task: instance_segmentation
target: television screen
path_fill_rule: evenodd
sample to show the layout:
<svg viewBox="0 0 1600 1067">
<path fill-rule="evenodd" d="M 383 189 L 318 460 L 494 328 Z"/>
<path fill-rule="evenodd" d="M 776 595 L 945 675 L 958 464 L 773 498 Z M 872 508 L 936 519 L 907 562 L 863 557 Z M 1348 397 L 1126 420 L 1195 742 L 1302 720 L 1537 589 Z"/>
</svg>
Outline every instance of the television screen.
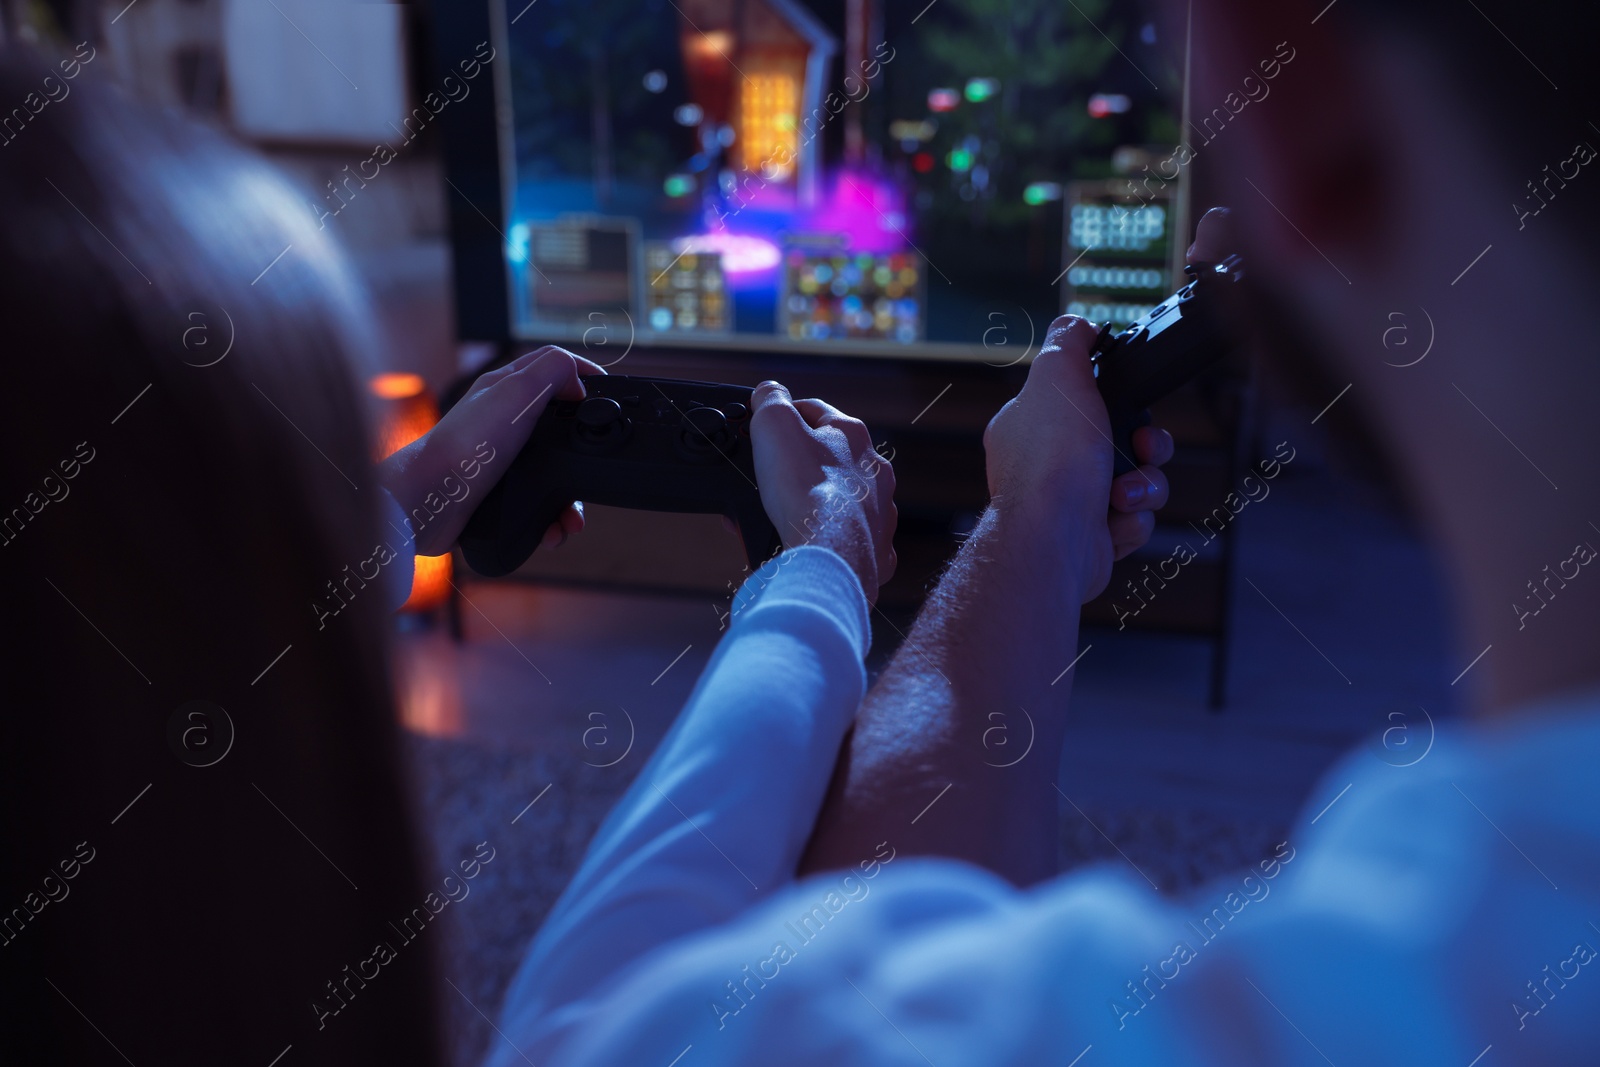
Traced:
<svg viewBox="0 0 1600 1067">
<path fill-rule="evenodd" d="M 986 0 L 939 0 L 924 6 L 862 0 L 509 0 L 497 8 L 501 143 L 511 334 L 523 340 L 569 341 L 623 324 L 637 343 L 1012 362 L 1035 346 L 1050 319 L 1064 309 L 1115 322 L 1131 321 L 1175 288 L 1172 266 L 1183 176 L 1156 178 L 1151 164 L 1172 158 L 1182 73 L 1137 4 L 1106 0 L 1017 0 L 997 8 Z"/>
</svg>

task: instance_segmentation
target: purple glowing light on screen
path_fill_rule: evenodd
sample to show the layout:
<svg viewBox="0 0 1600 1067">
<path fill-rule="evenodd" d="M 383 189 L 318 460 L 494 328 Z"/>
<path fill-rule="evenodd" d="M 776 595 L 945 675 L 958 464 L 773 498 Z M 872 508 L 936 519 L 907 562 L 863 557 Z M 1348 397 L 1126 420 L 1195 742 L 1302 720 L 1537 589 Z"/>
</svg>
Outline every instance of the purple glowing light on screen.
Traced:
<svg viewBox="0 0 1600 1067">
<path fill-rule="evenodd" d="M 721 232 L 687 236 L 672 242 L 676 253 L 715 254 L 720 255 L 723 272 L 728 275 L 753 274 L 773 269 L 780 263 L 781 255 L 778 246 L 771 241 L 752 235 Z"/>
<path fill-rule="evenodd" d="M 797 207 L 794 192 L 787 188 L 758 187 L 740 191 L 740 198 L 721 211 L 708 212 L 706 232 L 679 238 L 672 242 L 674 253 L 718 254 L 730 287 L 742 289 L 768 284 L 767 276 L 781 264 L 781 246 L 787 234 L 837 239 L 839 247 L 853 253 L 886 254 L 905 252 L 910 246 L 905 195 L 893 182 L 860 171 L 837 172 L 814 207 Z M 742 233 L 727 228 L 729 223 L 741 224 Z"/>
<path fill-rule="evenodd" d="M 904 197 L 900 189 L 890 182 L 857 172 L 841 171 L 820 205 L 804 219 L 804 227 L 808 232 L 840 234 L 847 238 L 849 250 L 854 252 L 889 253 L 904 251 L 910 242 L 906 232 L 908 221 Z"/>
</svg>

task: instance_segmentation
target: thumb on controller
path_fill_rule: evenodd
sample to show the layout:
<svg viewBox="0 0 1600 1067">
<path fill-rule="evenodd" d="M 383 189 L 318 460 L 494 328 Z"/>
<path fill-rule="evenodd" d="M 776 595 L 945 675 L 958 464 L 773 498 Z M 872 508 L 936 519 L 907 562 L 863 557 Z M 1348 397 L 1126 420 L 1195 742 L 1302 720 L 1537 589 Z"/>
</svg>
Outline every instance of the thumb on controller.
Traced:
<svg viewBox="0 0 1600 1067">
<path fill-rule="evenodd" d="M 808 429 L 808 424 L 794 404 L 789 390 L 779 382 L 769 380 L 759 384 L 752 393 L 752 410 L 751 425 L 752 435 L 756 434 L 760 426 L 760 434 L 803 432 Z"/>
<path fill-rule="evenodd" d="M 1078 316 L 1063 315 L 1052 323 L 1043 346 L 1031 365 L 1023 393 L 1043 393 L 1049 401 L 1059 403 L 1062 392 L 1068 397 L 1082 396 L 1094 389 L 1094 377 L 1090 354 L 1098 331 L 1089 321 Z"/>
</svg>

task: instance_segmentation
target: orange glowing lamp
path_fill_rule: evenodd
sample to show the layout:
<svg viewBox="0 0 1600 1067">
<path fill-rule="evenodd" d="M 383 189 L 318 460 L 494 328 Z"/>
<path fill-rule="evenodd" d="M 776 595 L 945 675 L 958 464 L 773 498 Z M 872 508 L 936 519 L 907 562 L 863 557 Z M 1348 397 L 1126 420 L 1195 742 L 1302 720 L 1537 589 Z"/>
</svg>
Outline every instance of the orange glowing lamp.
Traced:
<svg viewBox="0 0 1600 1067">
<path fill-rule="evenodd" d="M 420 375 L 409 373 L 385 373 L 375 376 L 370 383 L 370 391 L 380 402 L 376 458 L 380 461 L 426 434 L 439 420 L 439 410 Z M 451 587 L 452 563 L 450 553 L 438 556 L 416 556 L 413 582 L 410 594 L 400 611 L 420 611 L 435 608 L 444 602 Z"/>
</svg>

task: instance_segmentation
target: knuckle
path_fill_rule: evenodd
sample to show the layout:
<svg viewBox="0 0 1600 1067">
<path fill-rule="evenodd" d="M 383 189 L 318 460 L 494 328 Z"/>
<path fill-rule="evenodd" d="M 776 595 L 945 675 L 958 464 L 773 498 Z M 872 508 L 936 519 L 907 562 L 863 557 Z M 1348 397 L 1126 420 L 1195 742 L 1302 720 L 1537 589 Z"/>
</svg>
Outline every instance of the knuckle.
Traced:
<svg viewBox="0 0 1600 1067">
<path fill-rule="evenodd" d="M 1082 330 L 1093 330 L 1092 326 L 1088 320 L 1081 316 L 1070 314 L 1063 314 L 1052 321 L 1047 332 L 1049 336 L 1063 335 Z"/>
<path fill-rule="evenodd" d="M 1041 357 L 1052 350 L 1087 348 L 1096 333 L 1094 326 L 1087 319 L 1074 315 L 1063 315 L 1053 321 L 1047 332 L 1045 345 L 1040 352 Z"/>
</svg>

